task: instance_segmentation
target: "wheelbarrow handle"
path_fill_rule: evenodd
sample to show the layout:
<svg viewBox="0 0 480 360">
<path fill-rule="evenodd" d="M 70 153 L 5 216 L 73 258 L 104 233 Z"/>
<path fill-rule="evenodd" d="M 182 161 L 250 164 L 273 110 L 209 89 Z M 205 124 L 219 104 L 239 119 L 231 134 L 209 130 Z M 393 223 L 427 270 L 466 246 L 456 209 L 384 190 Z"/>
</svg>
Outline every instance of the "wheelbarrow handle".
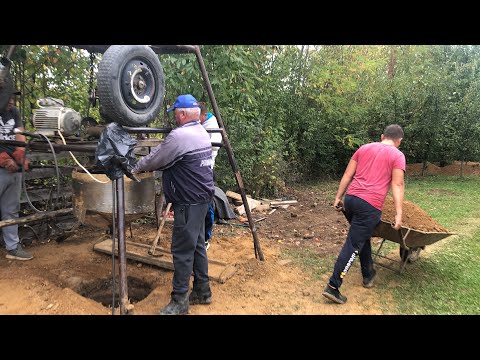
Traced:
<svg viewBox="0 0 480 360">
<path fill-rule="evenodd" d="M 405 242 L 405 240 L 408 236 L 410 232 L 411 229 L 409 227 L 405 235 L 403 235 L 402 231 L 402 227 L 398 230 L 400 241 L 400 245 L 404 248 L 408 248 Z"/>
</svg>

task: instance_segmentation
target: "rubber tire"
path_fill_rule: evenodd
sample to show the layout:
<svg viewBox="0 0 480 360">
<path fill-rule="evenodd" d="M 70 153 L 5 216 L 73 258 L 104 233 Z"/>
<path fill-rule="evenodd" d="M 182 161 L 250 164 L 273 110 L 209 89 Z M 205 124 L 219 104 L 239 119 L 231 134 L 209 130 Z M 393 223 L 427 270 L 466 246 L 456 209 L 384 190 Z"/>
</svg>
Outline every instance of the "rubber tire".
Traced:
<svg viewBox="0 0 480 360">
<path fill-rule="evenodd" d="M 116 122 L 121 125 L 136 127 L 143 126 L 153 121 L 159 113 L 161 109 L 165 93 L 165 83 L 163 70 L 157 55 L 151 48 L 145 45 L 112 45 L 105 52 L 99 65 L 97 80 L 99 103 L 99 110 L 102 117 L 108 122 Z M 121 77 L 125 67 L 128 63 L 134 59 L 138 59 L 147 64 L 152 72 L 155 85 L 155 91 L 147 108 L 140 110 L 136 110 L 129 106 L 122 95 L 121 88 Z"/>
</svg>

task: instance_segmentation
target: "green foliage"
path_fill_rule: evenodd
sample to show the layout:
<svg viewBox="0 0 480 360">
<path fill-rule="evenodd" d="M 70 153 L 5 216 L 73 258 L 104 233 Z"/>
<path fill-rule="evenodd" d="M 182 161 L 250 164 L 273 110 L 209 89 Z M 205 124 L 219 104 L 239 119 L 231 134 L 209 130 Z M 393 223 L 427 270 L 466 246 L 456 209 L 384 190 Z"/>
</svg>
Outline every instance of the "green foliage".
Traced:
<svg viewBox="0 0 480 360">
<path fill-rule="evenodd" d="M 342 174 L 353 152 L 364 143 L 378 141 L 386 124 L 397 123 L 404 127 L 405 137 L 401 148 L 409 162 L 429 161 L 447 163 L 455 160 L 474 161 L 480 158 L 480 97 L 479 46 L 421 45 L 331 45 L 327 46 L 263 45 L 204 45 L 201 50 L 218 108 L 246 188 L 253 194 L 266 196 L 278 193 L 291 182 L 335 176 Z M 47 45 L 26 45 L 18 48 L 13 57 L 13 72 L 16 83 L 23 91 L 21 102 L 22 115 L 28 124 L 39 97 L 50 96 L 63 99 L 68 107 L 99 119 L 98 108 L 89 108 L 88 101 L 90 62 L 88 52 L 63 46 Z M 160 55 L 166 83 L 164 110 L 168 108 L 179 94 L 190 93 L 200 100 L 210 102 L 196 57 L 190 54 Z M 236 184 L 228 158 L 223 148 L 217 157 L 216 180 L 220 187 L 235 188 Z M 152 125 L 158 127 L 175 126 L 173 118 L 163 111 Z M 94 63 L 95 71 L 102 56 L 97 54 Z"/>
<path fill-rule="evenodd" d="M 99 120 L 98 108 L 89 108 L 88 98 L 89 94 L 90 66 L 89 54 L 85 51 L 64 46 L 46 45 L 41 46 L 35 45 L 25 45 L 18 47 L 12 59 L 13 63 L 12 72 L 17 88 L 23 90 L 20 99 L 20 109 L 25 123 L 28 128 L 34 125 L 29 122 L 34 110 L 39 107 L 35 104 L 39 98 L 52 97 L 63 100 L 66 106 L 78 111 L 83 116 L 91 116 Z M 98 65 L 98 57 L 94 62 L 94 68 Z M 93 86 L 97 83 L 95 76 Z"/>
</svg>

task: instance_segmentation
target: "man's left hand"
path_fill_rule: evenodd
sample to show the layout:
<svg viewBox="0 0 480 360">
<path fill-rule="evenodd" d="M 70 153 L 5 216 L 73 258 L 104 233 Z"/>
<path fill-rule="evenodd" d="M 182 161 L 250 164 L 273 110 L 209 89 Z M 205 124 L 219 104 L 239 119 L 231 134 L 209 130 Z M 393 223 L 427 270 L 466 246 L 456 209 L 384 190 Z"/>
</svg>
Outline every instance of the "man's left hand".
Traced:
<svg viewBox="0 0 480 360">
<path fill-rule="evenodd" d="M 29 171 L 29 162 L 27 158 L 25 156 L 25 149 L 23 148 L 17 148 L 12 154 L 12 155 L 17 163 L 17 164 L 23 166 L 25 170 L 25 171 Z"/>
</svg>

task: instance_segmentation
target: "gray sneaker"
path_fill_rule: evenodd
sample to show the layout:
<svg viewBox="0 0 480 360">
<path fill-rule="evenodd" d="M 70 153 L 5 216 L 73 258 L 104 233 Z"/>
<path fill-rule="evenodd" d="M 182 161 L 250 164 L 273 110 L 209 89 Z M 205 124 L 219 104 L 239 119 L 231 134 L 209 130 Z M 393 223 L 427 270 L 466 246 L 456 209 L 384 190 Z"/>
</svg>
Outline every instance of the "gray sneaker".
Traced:
<svg viewBox="0 0 480 360">
<path fill-rule="evenodd" d="M 23 249 L 21 245 L 19 244 L 16 249 L 10 250 L 7 251 L 7 253 L 6 258 L 9 259 L 20 260 L 24 261 L 33 259 L 33 256 L 24 250 Z"/>
</svg>

